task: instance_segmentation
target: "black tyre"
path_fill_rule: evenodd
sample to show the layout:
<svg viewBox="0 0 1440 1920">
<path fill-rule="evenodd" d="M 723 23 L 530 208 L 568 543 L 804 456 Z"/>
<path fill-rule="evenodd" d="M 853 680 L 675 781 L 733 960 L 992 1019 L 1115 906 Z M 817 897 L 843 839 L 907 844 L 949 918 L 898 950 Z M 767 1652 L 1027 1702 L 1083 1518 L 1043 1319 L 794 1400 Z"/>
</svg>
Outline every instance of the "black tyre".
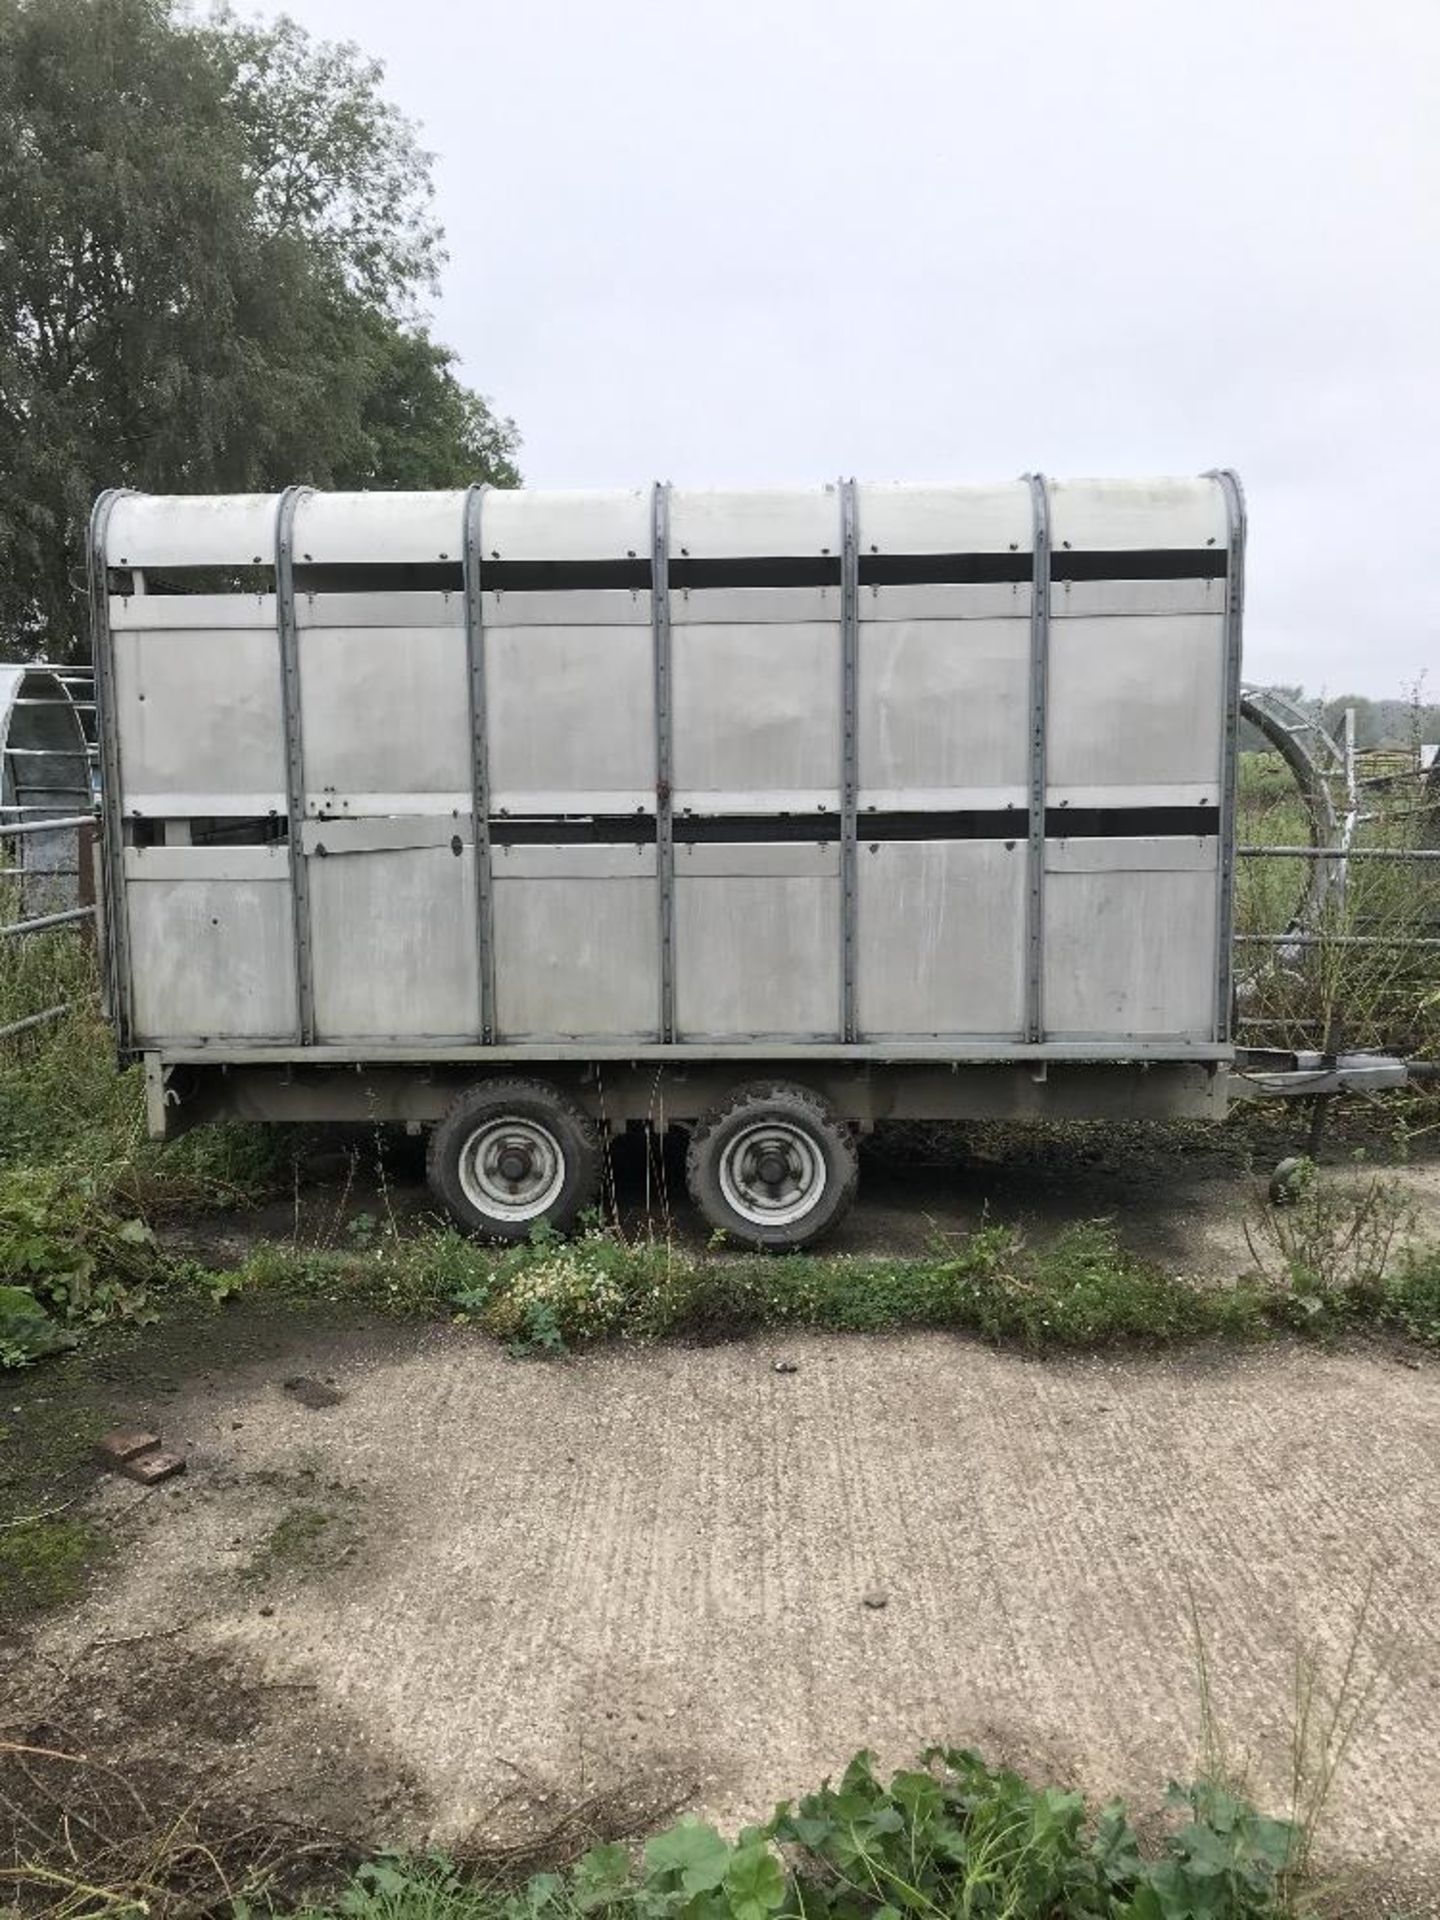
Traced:
<svg viewBox="0 0 1440 1920">
<path fill-rule="evenodd" d="M 524 1241 L 538 1224 L 567 1232 L 596 1193 L 601 1167 L 600 1145 L 593 1123 L 571 1099 L 542 1082 L 493 1078 L 462 1092 L 431 1133 L 427 1157 L 427 1176 L 433 1193 L 460 1225 L 471 1232 L 504 1241 Z"/>
<path fill-rule="evenodd" d="M 817 1094 L 793 1083 L 767 1082 L 741 1087 L 700 1120 L 691 1137 L 687 1158 L 687 1185 L 693 1201 L 710 1224 L 738 1242 L 761 1249 L 779 1251 L 806 1246 L 835 1225 L 852 1203 L 858 1179 L 858 1159 L 852 1135 Z"/>
</svg>

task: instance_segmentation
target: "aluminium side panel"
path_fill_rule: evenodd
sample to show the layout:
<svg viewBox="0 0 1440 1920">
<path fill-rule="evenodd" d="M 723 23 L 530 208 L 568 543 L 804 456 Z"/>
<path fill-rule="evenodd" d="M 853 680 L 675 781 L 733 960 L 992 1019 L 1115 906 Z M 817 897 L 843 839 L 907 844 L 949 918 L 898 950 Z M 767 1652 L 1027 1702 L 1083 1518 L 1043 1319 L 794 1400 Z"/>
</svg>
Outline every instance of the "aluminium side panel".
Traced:
<svg viewBox="0 0 1440 1920">
<path fill-rule="evenodd" d="M 672 614 L 675 803 L 678 811 L 709 815 L 839 812 L 840 797 L 841 646 L 838 584 L 835 619 L 819 622 L 705 624 Z"/>
<path fill-rule="evenodd" d="M 840 510 L 836 485 L 825 484 L 807 487 L 731 489 L 674 487 L 671 496 L 671 556 L 673 562 L 697 561 L 706 569 L 694 583 L 714 578 L 709 563 L 828 559 L 836 562 L 832 570 L 838 582 L 840 545 Z"/>
<path fill-rule="evenodd" d="M 839 813 L 842 751 L 841 510 L 836 486 L 739 492 L 672 488 L 669 509 L 669 570 L 672 668 L 674 801 L 677 814 L 711 815 Z"/>
<path fill-rule="evenodd" d="M 1050 806 L 1218 807 L 1220 797 L 1225 696 L 1226 520 L 1223 494 L 1213 479 L 1052 482 L 1052 557 L 1047 734 L 1047 799 Z"/>
<path fill-rule="evenodd" d="M 305 495 L 295 511 L 296 627 L 305 790 L 302 847 L 309 905 L 311 982 L 316 1040 L 325 1043 L 403 1040 L 473 1042 L 481 1029 L 468 663 L 463 585 L 464 494 L 448 491 L 399 495 Z M 428 589 L 394 590 L 395 578 L 439 582 Z"/>
<path fill-rule="evenodd" d="M 1044 996 L 1047 1040 L 1140 1039 L 1209 1039 L 1213 1017 L 1216 916 L 1216 843 L 1212 837 L 1053 839 L 1047 843 Z"/>
<path fill-rule="evenodd" d="M 1022 819 L 1012 839 L 897 842 L 866 841 L 862 819 L 858 858 L 858 1025 L 862 1039 L 995 1036 L 1017 1041 L 1023 1037 L 1026 844 Z"/>
<path fill-rule="evenodd" d="M 458 567 L 461 561 L 464 493 L 449 490 L 410 492 L 308 492 L 296 510 L 294 555 L 297 567 Z"/>
<path fill-rule="evenodd" d="M 860 816 L 869 811 L 1016 808 L 1023 816 L 1026 781 L 1029 587 L 1005 587 L 1015 611 L 997 619 L 971 615 L 953 606 L 965 589 L 951 589 L 952 612 L 917 619 L 893 610 L 890 597 L 914 589 L 862 589 L 859 661 Z"/>
<path fill-rule="evenodd" d="M 1223 612 L 1156 615 L 1069 612 L 1062 593 L 1052 598 L 1049 668 L 1050 710 L 1047 795 L 1050 806 L 1218 806 L 1220 792 L 1225 658 Z M 1216 582 L 1217 599 L 1223 598 L 1223 582 Z"/>
<path fill-rule="evenodd" d="M 121 774 L 120 807 L 125 817 L 284 815 L 286 801 L 284 737 L 274 595 L 146 595 L 112 596 L 110 611 L 114 702 Z"/>
<path fill-rule="evenodd" d="M 842 850 L 838 841 L 804 842 L 805 820 L 827 818 L 827 833 L 837 831 L 842 806 L 844 673 L 841 493 L 833 486 L 765 491 L 670 489 L 668 549 L 674 802 L 679 842 L 674 855 L 675 1034 L 682 1041 L 840 1038 L 844 1027 Z M 737 823 L 736 839 L 687 839 L 686 816 Z M 752 840 L 739 830 L 743 821 L 768 819 L 774 841 Z"/>
<path fill-rule="evenodd" d="M 840 845 L 837 844 L 681 844 L 675 849 L 676 1036 L 683 1041 L 835 1040 L 840 1037 L 841 944 L 838 937 L 841 890 Z"/>
<path fill-rule="evenodd" d="M 1027 802 L 1033 527 L 1030 488 L 1020 481 L 999 487 L 859 486 L 859 616 L 858 1028 L 865 1039 L 982 1036 L 1013 1042 L 1023 1037 Z"/>
<path fill-rule="evenodd" d="M 660 905 L 655 845 L 499 845 L 492 852 L 497 1037 L 504 1041 L 566 1040 L 575 1041 L 658 1040 L 660 1013 Z"/>
<path fill-rule="evenodd" d="M 1133 554 L 1172 551 L 1224 553 L 1228 531 L 1224 496 L 1212 477 L 1206 475 L 1075 479 L 1052 481 L 1052 534 L 1057 556 L 1067 553 Z M 1105 567 L 1105 577 L 1124 577 L 1121 568 Z"/>
<path fill-rule="evenodd" d="M 598 814 L 609 815 L 654 811 L 656 768 L 651 601 L 650 591 L 580 591 L 565 595 L 563 607 L 547 606 L 548 619 L 537 621 L 519 593 L 484 594 L 488 743 L 493 815 Z M 546 602 L 560 601 L 560 594 L 545 594 Z"/>
<path fill-rule="evenodd" d="M 290 1041 L 297 1019 L 291 887 L 284 846 L 125 848 L 123 859 L 126 910 L 133 979 L 132 1009 L 135 1039 L 150 1046 L 168 1041 Z"/>
<path fill-rule="evenodd" d="M 334 837 L 331 822 L 307 824 L 305 838 L 312 925 L 311 956 L 316 1038 L 321 1042 L 408 1039 L 472 1041 L 479 1035 L 479 999 L 473 837 L 468 819 L 460 823 L 375 822 L 380 828 L 408 827 L 409 846 L 352 844 L 329 851 L 325 836 Z M 429 823 L 444 836 L 440 844 L 414 844 Z"/>
<path fill-rule="evenodd" d="M 493 816 L 654 813 L 656 770 L 651 584 L 651 496 L 647 490 L 618 493 L 493 491 L 486 496 L 481 574 L 485 637 L 487 750 Z"/>
<path fill-rule="evenodd" d="M 472 800 L 464 594 L 461 585 L 464 494 L 447 491 L 426 493 L 306 494 L 295 504 L 292 555 L 296 573 L 295 613 L 305 814 L 343 813 L 353 817 L 407 812 L 468 813 Z M 396 591 L 387 583 L 399 577 L 436 582 L 429 590 Z"/>
<path fill-rule="evenodd" d="M 1053 483 L 1043 993 L 1046 1038 L 1199 1041 L 1214 1039 L 1220 882 L 1228 860 L 1226 713 L 1230 696 L 1229 545 L 1225 494 L 1213 476 L 1192 480 Z M 1097 810 L 1107 826 L 1100 838 L 1060 837 L 1068 810 Z"/>
<path fill-rule="evenodd" d="M 164 496 L 124 491 L 115 495 L 104 533 L 104 559 L 111 569 L 140 569 L 270 567 L 274 561 L 277 496 L 273 494 Z"/>
<path fill-rule="evenodd" d="M 94 569 L 104 742 L 103 799 L 106 817 L 112 936 L 123 977 L 117 982 L 122 1044 L 193 1043 L 240 1046 L 288 1040 L 295 1030 L 294 917 L 287 855 L 283 844 L 216 847 L 190 844 L 196 820 L 283 821 L 286 807 L 285 754 L 275 596 L 251 591 L 214 592 L 209 569 L 273 569 L 276 501 L 271 497 L 164 500 L 121 494 L 97 521 Z M 158 575 L 171 591 L 153 591 Z"/>
<path fill-rule="evenodd" d="M 357 816 L 404 810 L 467 813 L 472 804 L 463 596 L 459 592 L 374 595 L 348 594 L 296 595 L 306 814 L 337 812 Z"/>
<path fill-rule="evenodd" d="M 488 567 L 585 563 L 611 567 L 623 561 L 642 561 L 650 552 L 650 490 L 521 489 L 494 489 L 485 502 L 483 561 Z"/>
</svg>

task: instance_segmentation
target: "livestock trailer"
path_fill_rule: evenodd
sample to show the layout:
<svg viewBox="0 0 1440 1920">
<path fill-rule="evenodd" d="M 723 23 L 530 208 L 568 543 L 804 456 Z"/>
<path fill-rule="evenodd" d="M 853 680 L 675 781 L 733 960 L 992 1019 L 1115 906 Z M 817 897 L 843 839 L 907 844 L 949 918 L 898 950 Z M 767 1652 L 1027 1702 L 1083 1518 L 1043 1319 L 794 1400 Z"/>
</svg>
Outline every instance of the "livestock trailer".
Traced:
<svg viewBox="0 0 1440 1920">
<path fill-rule="evenodd" d="M 688 1129 L 691 1194 L 712 1224 L 756 1245 L 799 1246 L 833 1223 L 854 1193 L 856 1131 L 896 1118 L 1219 1116 L 1233 1059 L 1230 947 L 1244 544 L 1243 495 L 1234 474 L 1197 478 L 954 485 L 836 484 L 788 490 L 468 491 L 192 497 L 107 492 L 94 508 L 90 554 L 103 787 L 102 894 L 108 1004 L 123 1058 L 143 1060 L 155 1134 L 222 1113 L 271 1120 L 383 1120 L 430 1130 L 430 1179 L 460 1222 L 503 1239 L 570 1224 L 595 1193 L 604 1135 L 632 1123 Z"/>
</svg>

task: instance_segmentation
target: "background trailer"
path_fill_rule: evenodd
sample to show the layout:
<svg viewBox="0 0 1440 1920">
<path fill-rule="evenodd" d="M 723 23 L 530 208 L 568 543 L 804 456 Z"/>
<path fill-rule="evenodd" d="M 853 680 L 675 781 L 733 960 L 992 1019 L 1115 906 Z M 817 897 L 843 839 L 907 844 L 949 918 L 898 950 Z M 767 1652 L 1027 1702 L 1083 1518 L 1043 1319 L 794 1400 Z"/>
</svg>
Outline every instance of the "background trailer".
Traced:
<svg viewBox="0 0 1440 1920">
<path fill-rule="evenodd" d="M 103 788 L 103 898 L 109 1005 L 124 1056 L 144 1056 L 155 1132 L 220 1112 L 276 1119 L 401 1119 L 429 1126 L 435 1189 L 463 1223 L 507 1237 L 570 1222 L 595 1192 L 602 1132 L 632 1121 L 690 1127 L 690 1189 L 711 1222 L 760 1245 L 800 1245 L 834 1222 L 855 1188 L 854 1128 L 886 1117 L 1219 1115 L 1232 1066 L 1230 934 L 1245 512 L 1233 474 L 1201 478 L 935 486 L 844 484 L 775 491 L 469 492 L 166 498 L 112 491 L 95 506 L 91 554 Z"/>
</svg>

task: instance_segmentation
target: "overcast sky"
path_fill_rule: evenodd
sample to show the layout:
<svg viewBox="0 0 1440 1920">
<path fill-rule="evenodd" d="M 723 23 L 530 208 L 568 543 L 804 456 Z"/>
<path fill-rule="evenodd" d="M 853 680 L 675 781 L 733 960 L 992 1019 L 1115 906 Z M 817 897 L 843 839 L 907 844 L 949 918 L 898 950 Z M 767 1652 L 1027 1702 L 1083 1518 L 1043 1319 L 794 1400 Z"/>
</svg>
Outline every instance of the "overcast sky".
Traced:
<svg viewBox="0 0 1440 1920">
<path fill-rule="evenodd" d="M 992 480 L 1037 467 L 1057 475 L 1187 472 L 1233 464 L 1245 479 L 1251 510 L 1248 675 L 1396 696 L 1430 666 L 1429 697 L 1440 698 L 1440 515 L 1432 476 L 1440 433 L 1440 5 L 1430 0 L 670 0 L 293 0 L 286 10 L 323 37 L 350 37 L 386 62 L 389 91 L 431 147 L 450 258 L 434 330 L 461 352 L 465 375 L 521 426 L 526 482 L 546 486 L 807 482 L 823 478 Z"/>
</svg>

